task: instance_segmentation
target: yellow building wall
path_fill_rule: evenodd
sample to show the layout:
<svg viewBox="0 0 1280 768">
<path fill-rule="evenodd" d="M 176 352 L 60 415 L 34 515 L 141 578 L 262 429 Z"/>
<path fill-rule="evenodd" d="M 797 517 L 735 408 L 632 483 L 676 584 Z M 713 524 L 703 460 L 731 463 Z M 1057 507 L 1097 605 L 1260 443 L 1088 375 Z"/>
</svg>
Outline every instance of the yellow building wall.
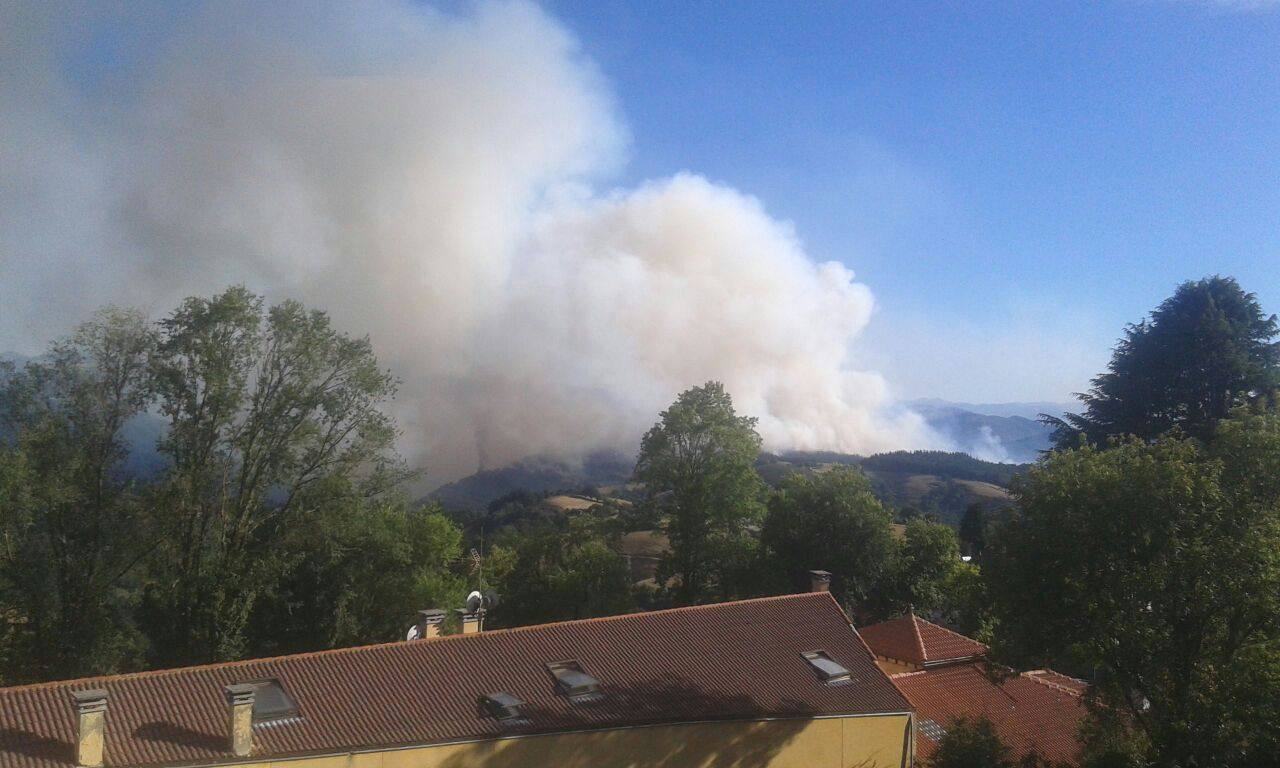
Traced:
<svg viewBox="0 0 1280 768">
<path fill-rule="evenodd" d="M 891 675 L 904 672 L 920 671 L 920 667 L 885 657 L 877 656 L 876 663 L 886 675 Z"/>
<path fill-rule="evenodd" d="M 717 765 L 738 768 L 903 768 L 909 765 L 909 715 L 887 715 L 863 717 L 711 723 L 594 731 L 492 740 L 479 742 L 267 762 L 241 768 L 710 768 Z"/>
</svg>

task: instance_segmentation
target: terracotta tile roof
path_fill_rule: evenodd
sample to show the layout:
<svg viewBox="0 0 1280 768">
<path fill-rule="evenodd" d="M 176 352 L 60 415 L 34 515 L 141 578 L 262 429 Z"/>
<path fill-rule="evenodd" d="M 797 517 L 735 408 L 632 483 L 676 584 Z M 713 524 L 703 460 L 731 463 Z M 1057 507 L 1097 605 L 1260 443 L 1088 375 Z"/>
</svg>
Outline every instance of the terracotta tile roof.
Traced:
<svg viewBox="0 0 1280 768">
<path fill-rule="evenodd" d="M 275 677 L 298 704 L 300 719 L 254 729 L 254 759 L 374 747 L 434 743 L 534 732 L 715 719 L 906 712 L 910 706 L 878 667 L 832 596 L 819 593 L 754 600 L 215 665 L 0 689 L 0 766 L 19 768 L 60 768 L 74 763 L 75 716 L 70 691 L 104 687 L 108 692 L 106 766 L 142 766 L 229 761 L 224 685 Z M 575 658 L 585 672 L 599 680 L 604 699 L 588 704 L 573 704 L 555 693 L 546 662 Z M 480 709 L 480 696 L 504 691 L 526 702 L 527 723 L 514 727 L 501 724 Z M 832 686 L 820 682 L 801 652 L 820 649 L 852 672 L 853 683 Z"/>
<path fill-rule="evenodd" d="M 1086 691 L 1089 685 L 1086 681 L 1071 677 L 1051 670 L 1042 669 L 1024 672 L 1023 676 L 1049 686 L 1058 688 L 1081 697 Z"/>
<path fill-rule="evenodd" d="M 946 662 L 985 656 L 988 650 L 986 645 L 909 613 L 901 617 L 858 629 L 859 633 L 867 644 L 876 655 L 907 662 L 920 666 L 929 666 Z"/>
<path fill-rule="evenodd" d="M 1050 676 L 1083 685 L 1071 678 L 1041 671 L 1017 675 L 996 683 L 987 675 L 982 663 L 956 665 L 894 675 L 893 681 L 917 710 L 918 735 L 916 755 L 919 760 L 929 759 L 937 748 L 939 727 L 944 730 L 958 717 L 986 716 L 1017 759 L 1032 751 L 1051 761 L 1075 764 L 1078 758 L 1077 730 L 1086 712 L 1080 694 L 1046 682 Z"/>
</svg>

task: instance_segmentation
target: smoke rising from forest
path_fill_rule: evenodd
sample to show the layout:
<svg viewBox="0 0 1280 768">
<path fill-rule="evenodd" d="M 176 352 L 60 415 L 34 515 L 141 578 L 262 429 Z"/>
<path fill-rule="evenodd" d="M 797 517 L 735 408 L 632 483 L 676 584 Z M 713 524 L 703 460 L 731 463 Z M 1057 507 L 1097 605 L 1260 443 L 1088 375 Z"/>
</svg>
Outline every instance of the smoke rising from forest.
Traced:
<svg viewBox="0 0 1280 768">
<path fill-rule="evenodd" d="M 850 346 L 872 317 L 873 296 L 845 266 L 810 260 L 795 232 L 749 195 L 689 172 L 613 192 L 602 186 L 626 160 L 627 130 L 605 80 L 565 28 L 533 5 L 504 2 L 448 13 L 392 0 L 351 3 L 218 3 L 192 10 L 164 4 L 91 13 L 78 4 L 4 4 L 0 16 L 0 348 L 29 353 L 109 301 L 163 314 L 182 297 L 242 283 L 272 299 L 295 297 L 330 312 L 340 328 L 371 336 L 381 359 L 404 381 L 396 405 L 407 455 L 437 482 L 542 451 L 570 455 L 610 446 L 634 450 L 641 433 L 680 390 L 714 378 L 725 382 L 740 412 L 758 416 L 767 448 L 823 448 L 862 453 L 939 443 L 918 415 L 894 406 L 885 381 L 850 358 Z"/>
</svg>

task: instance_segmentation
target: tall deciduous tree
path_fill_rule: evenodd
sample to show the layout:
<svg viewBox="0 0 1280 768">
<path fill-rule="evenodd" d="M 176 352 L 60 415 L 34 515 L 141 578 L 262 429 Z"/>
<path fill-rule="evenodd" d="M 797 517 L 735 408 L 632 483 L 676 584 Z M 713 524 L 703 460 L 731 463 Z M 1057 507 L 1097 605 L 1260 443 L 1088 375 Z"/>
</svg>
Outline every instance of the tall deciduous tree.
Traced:
<svg viewBox="0 0 1280 768">
<path fill-rule="evenodd" d="M 8 434 L 7 445 L 0 445 L 0 612 L 14 629 L 6 640 L 18 647 L 7 654 L 16 666 L 8 676 L 28 679 L 115 670 L 130 663 L 138 650 L 119 587 L 147 552 L 148 538 L 143 533 L 144 512 L 129 479 L 119 470 L 126 454 L 121 430 L 148 404 L 145 370 L 155 341 L 141 314 L 108 308 L 78 328 L 70 338 L 55 343 L 47 355 L 6 376 L 0 391 L 0 434 Z"/>
<path fill-rule="evenodd" d="M 911 608 L 919 610 L 950 609 L 947 589 L 955 572 L 962 565 L 956 533 L 947 525 L 918 518 L 907 522 L 903 540 L 899 544 L 893 560 L 874 602 L 881 616 L 896 614 Z"/>
<path fill-rule="evenodd" d="M 368 339 L 353 339 L 332 328 L 327 316 L 290 300 L 265 310 L 261 299 L 239 286 L 210 299 L 190 298 L 160 324 L 160 338 L 153 371 L 159 407 L 170 425 L 160 448 L 174 463 L 162 493 L 166 545 L 155 561 L 146 610 L 158 658 L 168 664 L 239 656 L 244 648 L 245 624 L 259 595 L 279 574 L 281 560 L 273 555 L 274 541 L 258 535 L 265 525 L 293 519 L 312 486 L 330 478 L 358 478 L 367 495 L 384 490 L 399 477 L 392 447 L 396 429 L 380 408 L 395 392 L 394 379 L 379 367 Z"/>
<path fill-rule="evenodd" d="M 808 588 L 808 570 L 821 569 L 833 573 L 831 590 L 843 604 L 856 609 L 863 607 L 890 570 L 896 545 L 890 535 L 891 516 L 874 494 L 866 477 L 857 469 L 834 469 L 817 475 L 794 474 L 786 478 L 769 500 L 768 511 L 761 532 L 761 543 L 766 562 L 778 582 L 775 586 L 783 591 L 802 591 Z"/>
<path fill-rule="evenodd" d="M 1209 448 L 1190 438 L 1165 437 L 1151 443 L 1132 438 L 1104 451 L 1088 447 L 1054 453 L 1015 485 L 1020 512 L 998 530 L 986 567 L 1005 650 L 1024 662 L 1061 661 L 1092 672 L 1098 703 L 1136 730 L 1152 764 L 1160 766 L 1252 765 L 1277 744 L 1276 703 L 1280 698 L 1280 488 L 1280 415 L 1273 412 L 1243 413 L 1221 424 Z"/>
<path fill-rule="evenodd" d="M 1150 440 L 1178 426 L 1185 434 L 1208 440 L 1216 423 L 1228 416 L 1233 408 L 1264 397 L 1280 387 L 1280 342 L 1276 316 L 1264 314 L 1254 294 L 1245 292 L 1234 279 L 1216 276 L 1180 285 L 1174 294 L 1151 313 L 1150 319 L 1129 327 L 1115 349 L 1106 372 L 1094 378 L 1089 392 L 1080 395 L 1086 411 L 1061 418 L 1041 417 L 1055 428 L 1055 442 L 1060 449 L 1077 445 L 1082 437 L 1089 442 L 1103 445 L 1109 437 L 1131 435 Z"/>
<path fill-rule="evenodd" d="M 659 572 L 662 577 L 674 576 L 678 581 L 676 597 L 680 604 L 690 604 L 714 596 L 727 597 L 739 591 L 737 585 L 754 557 L 754 541 L 749 528 L 762 519 L 764 486 L 754 467 L 762 442 L 754 428 L 756 419 L 737 415 L 730 396 L 718 381 L 684 391 L 643 438 L 635 477 L 645 484 L 649 503 L 656 506 L 665 517 L 665 529 L 672 547 Z"/>
</svg>

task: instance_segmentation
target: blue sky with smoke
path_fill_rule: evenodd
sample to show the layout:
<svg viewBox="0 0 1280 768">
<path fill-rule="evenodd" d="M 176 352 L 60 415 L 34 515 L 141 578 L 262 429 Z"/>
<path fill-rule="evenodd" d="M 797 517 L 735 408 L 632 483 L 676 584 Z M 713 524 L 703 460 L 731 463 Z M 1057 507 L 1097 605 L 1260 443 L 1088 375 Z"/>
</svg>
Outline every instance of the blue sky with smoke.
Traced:
<svg viewBox="0 0 1280 768">
<path fill-rule="evenodd" d="M 106 302 L 162 313 L 182 297 L 242 282 L 274 299 L 291 295 L 329 311 L 342 328 L 372 337 L 382 359 L 405 381 L 397 406 L 408 452 L 441 480 L 538 452 L 627 447 L 682 388 L 720 378 L 772 448 L 829 448 L 853 452 L 949 445 L 899 402 L 920 395 L 972 401 L 1061 400 L 1099 370 L 1124 323 L 1137 320 L 1181 280 L 1215 272 L 1234 274 L 1272 309 L 1280 307 L 1280 56 L 1280 14 L 1272 4 L 1136 3 L 945 6 L 799 3 L 416 3 L 403 0 L 0 5 L 0 349 L 31 354 Z"/>
<path fill-rule="evenodd" d="M 624 178 L 645 178 L 689 167 L 757 195 L 774 215 L 792 221 L 813 258 L 845 261 L 876 294 L 879 312 L 858 342 L 864 355 L 907 395 L 976 400 L 1061 399 L 1098 370 L 1125 323 L 1138 320 L 1181 281 L 1215 273 L 1236 275 L 1272 312 L 1280 309 L 1280 4 L 1268 0 L 1178 1 L 906 3 L 553 1 L 548 7 L 576 33 L 615 89 L 634 139 Z"/>
</svg>

